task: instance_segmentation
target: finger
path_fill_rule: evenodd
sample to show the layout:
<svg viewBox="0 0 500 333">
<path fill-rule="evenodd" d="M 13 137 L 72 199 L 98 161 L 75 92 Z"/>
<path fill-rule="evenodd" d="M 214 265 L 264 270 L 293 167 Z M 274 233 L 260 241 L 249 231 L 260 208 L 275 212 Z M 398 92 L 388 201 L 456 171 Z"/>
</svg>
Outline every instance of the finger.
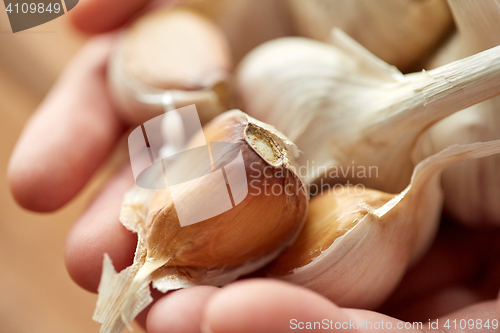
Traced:
<svg viewBox="0 0 500 333">
<path fill-rule="evenodd" d="M 105 32 L 117 28 L 125 23 L 130 17 L 143 8 L 151 1 L 149 0 L 88 0 L 79 2 L 75 8 L 68 13 L 71 21 L 75 27 L 84 32 L 93 34 Z"/>
<path fill-rule="evenodd" d="M 137 240 L 136 234 L 125 229 L 118 219 L 122 200 L 125 192 L 133 185 L 134 180 L 129 164 L 116 174 L 96 197 L 94 201 L 69 232 L 66 243 L 65 252 L 65 261 L 68 272 L 75 282 L 84 288 L 92 292 L 96 292 L 100 278 L 104 253 L 109 253 L 116 271 L 120 271 L 132 264 Z"/>
<path fill-rule="evenodd" d="M 461 319 L 467 321 L 467 333 L 485 332 L 484 326 L 478 325 L 478 318 L 484 324 L 489 319 L 490 328 L 494 319 L 498 321 L 497 303 L 493 301 L 477 304 L 440 318 L 426 322 L 408 323 L 373 311 L 354 309 L 345 309 L 339 308 L 319 295 L 300 287 L 277 281 L 272 281 L 260 279 L 240 282 L 229 286 L 214 294 L 208 302 L 203 315 L 203 327 L 205 333 L 240 332 L 289 332 L 301 329 L 310 331 L 341 330 L 345 332 L 370 333 L 381 332 L 406 332 L 410 333 L 439 332 L 456 333 L 465 331 L 460 326 Z M 468 324 L 472 318 L 475 322 L 474 326 Z M 459 324 L 453 327 L 453 320 Z M 447 319 L 449 327 L 446 327 Z"/>
<path fill-rule="evenodd" d="M 497 311 L 500 315 L 500 291 L 498 297 L 496 304 L 497 302 Z"/>
<path fill-rule="evenodd" d="M 296 324 L 308 322 L 321 322 L 325 319 L 333 319 L 341 321 L 349 321 L 349 317 L 338 307 L 323 297 L 309 290 L 283 282 L 269 279 L 250 279 L 229 285 L 213 295 L 208 302 L 204 311 L 202 325 L 204 332 L 219 333 L 228 333 L 239 332 L 243 333 L 266 332 L 278 333 L 291 331 Z M 348 329 L 344 332 L 356 332 Z"/>
<path fill-rule="evenodd" d="M 461 333 L 465 332 L 469 333 L 490 332 L 499 332 L 498 327 L 498 313 L 494 300 L 473 305 L 442 317 L 435 319 L 431 319 L 421 322 L 404 322 L 372 311 L 355 309 L 342 309 L 355 323 L 359 333 L 392 332 L 425 333 L 433 332 L 448 333 Z M 489 329 L 485 328 L 486 321 L 489 323 Z"/>
<path fill-rule="evenodd" d="M 147 319 L 147 331 L 150 333 L 199 333 L 201 324 L 203 309 L 211 296 L 220 289 L 209 286 L 198 286 L 190 288 L 176 291 L 165 296 L 155 303 L 149 312 Z"/>
<path fill-rule="evenodd" d="M 424 333 L 423 328 L 425 323 L 406 323 L 398 319 L 372 311 L 355 309 L 343 309 L 344 312 L 350 319 L 349 323 L 351 327 L 355 328 L 357 333 L 370 333 L 393 332 L 418 333 Z"/>
<path fill-rule="evenodd" d="M 431 318 L 439 317 L 452 312 L 457 311 L 462 308 L 488 300 L 474 290 L 463 286 L 453 286 L 422 295 L 413 299 L 405 304 L 399 304 L 399 307 L 395 307 L 390 311 L 384 312 L 389 315 L 407 321 L 425 321 Z"/>
<path fill-rule="evenodd" d="M 496 306 L 495 301 L 489 301 L 473 305 L 439 318 L 438 321 L 432 319 L 431 322 L 437 323 L 436 327 L 446 333 L 460 333 L 465 332 L 469 333 L 490 332 L 500 332 L 499 320 L 500 314 Z M 427 327 L 433 328 L 428 322 Z M 488 322 L 489 327 L 484 326 Z"/>
<path fill-rule="evenodd" d="M 11 158 L 8 170 L 8 179 L 11 190 L 18 203 L 25 208 L 36 211 L 52 211 L 62 206 L 76 195 L 106 158 L 117 141 L 124 131 L 124 126 L 115 113 L 105 85 L 105 66 L 114 40 L 113 36 L 103 36 L 94 40 L 87 45 L 72 62 L 51 92 L 40 106 L 23 131 Z"/>
<path fill-rule="evenodd" d="M 152 303 L 150 304 L 135 317 L 134 321 L 138 323 L 145 331 L 147 327 L 147 320 L 149 313 L 151 309 L 156 303 L 156 302 L 164 297 L 171 294 L 176 291 L 171 291 L 167 292 L 167 294 L 161 292 L 155 289 L 150 286 L 151 295 L 153 299 Z"/>
</svg>

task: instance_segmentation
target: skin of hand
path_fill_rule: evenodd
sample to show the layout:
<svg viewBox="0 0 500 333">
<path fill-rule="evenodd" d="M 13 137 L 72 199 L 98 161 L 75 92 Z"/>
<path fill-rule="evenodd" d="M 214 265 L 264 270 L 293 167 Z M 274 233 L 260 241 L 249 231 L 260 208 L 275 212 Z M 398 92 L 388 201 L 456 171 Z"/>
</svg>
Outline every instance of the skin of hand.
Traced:
<svg viewBox="0 0 500 333">
<path fill-rule="evenodd" d="M 427 327 L 428 319 L 437 317 L 442 324 L 448 319 L 500 320 L 500 300 L 495 301 L 500 281 L 500 232 L 496 230 L 466 230 L 446 222 L 434 246 L 422 260 L 409 271 L 395 293 L 377 312 L 339 307 L 322 296 L 304 288 L 276 280 L 261 278 L 244 279 L 221 288 L 200 286 L 163 294 L 153 291 L 155 302 L 136 318 L 150 333 L 175 332 L 231 333 L 236 332 L 290 332 L 292 319 L 302 322 L 330 320 L 334 323 L 364 320 L 389 323 L 394 327 L 401 321 L 395 317 L 408 321 L 423 321 L 423 329 L 399 330 L 406 332 L 435 332 L 433 328 Z M 8 173 L 9 186 L 17 202 L 27 209 L 35 211 L 52 211 L 63 206 L 81 190 L 114 149 L 128 127 L 118 117 L 107 93 L 105 75 L 106 63 L 115 40 L 115 33 L 106 33 L 92 39 L 75 58 L 26 126 L 11 157 Z M 73 227 L 67 238 L 65 260 L 69 275 L 83 288 L 96 292 L 100 277 L 103 253 L 110 254 L 117 271 L 131 265 L 136 241 L 135 235 L 125 229 L 117 219 L 124 192 L 132 186 L 133 178 L 128 161 L 106 184 Z M 71 20 L 76 27 L 87 33 L 103 33 L 118 27 L 147 5 L 148 0 L 87 0 L 81 2 L 70 13 Z M 347 328 L 345 332 L 388 332 L 396 330 L 373 330 L 363 327 Z M 459 327 L 447 329 L 440 326 L 438 332 L 463 332 Z M 474 328 L 466 332 L 483 332 L 482 328 Z M 486 332 L 500 332 L 492 329 Z"/>
</svg>

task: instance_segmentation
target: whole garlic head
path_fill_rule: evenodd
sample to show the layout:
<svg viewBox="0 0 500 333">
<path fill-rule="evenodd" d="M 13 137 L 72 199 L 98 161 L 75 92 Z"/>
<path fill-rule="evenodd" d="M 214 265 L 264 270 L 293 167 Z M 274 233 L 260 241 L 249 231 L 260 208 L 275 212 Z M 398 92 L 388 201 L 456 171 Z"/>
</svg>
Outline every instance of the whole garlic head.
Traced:
<svg viewBox="0 0 500 333">
<path fill-rule="evenodd" d="M 332 169 L 347 170 L 351 167 L 361 167 L 367 170 L 372 166 L 378 169 L 377 177 L 353 179 L 375 189 L 393 193 L 401 191 L 409 182 L 414 165 L 411 158 L 411 151 L 418 137 L 432 124 L 452 113 L 500 93 L 500 49 L 493 49 L 430 71 L 404 75 L 395 68 L 381 61 L 339 30 L 334 30 L 335 45 L 328 44 L 299 37 L 282 38 L 263 44 L 247 55 L 240 65 L 236 76 L 240 100 L 249 114 L 276 127 L 291 139 L 303 153 L 298 159 L 298 165 L 308 167 L 308 174 L 303 176 L 309 184 L 319 178 L 328 178 Z M 344 174 L 341 180 L 351 180 L 351 172 Z"/>
</svg>

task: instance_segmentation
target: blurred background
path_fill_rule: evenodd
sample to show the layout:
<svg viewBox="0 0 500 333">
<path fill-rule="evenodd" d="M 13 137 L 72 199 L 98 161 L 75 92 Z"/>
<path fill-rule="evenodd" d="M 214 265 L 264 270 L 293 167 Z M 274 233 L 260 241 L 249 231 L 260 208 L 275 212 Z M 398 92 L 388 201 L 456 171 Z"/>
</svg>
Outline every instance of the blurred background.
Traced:
<svg viewBox="0 0 500 333">
<path fill-rule="evenodd" d="M 91 183 L 79 196 L 63 209 L 51 214 L 35 214 L 22 209 L 16 204 L 7 187 L 6 174 L 9 157 L 25 124 L 71 58 L 85 42 L 85 38 L 74 31 L 70 26 L 65 16 L 26 31 L 12 34 L 4 6 L 0 8 L 0 174 L 0 332 L 5 333 L 69 333 L 98 332 L 100 325 L 91 320 L 97 297 L 77 286 L 70 278 L 64 266 L 64 251 L 65 237 L 70 227 L 82 211 L 105 176 L 107 170 L 101 170 Z M 143 332 L 134 324 L 135 332 Z"/>
</svg>

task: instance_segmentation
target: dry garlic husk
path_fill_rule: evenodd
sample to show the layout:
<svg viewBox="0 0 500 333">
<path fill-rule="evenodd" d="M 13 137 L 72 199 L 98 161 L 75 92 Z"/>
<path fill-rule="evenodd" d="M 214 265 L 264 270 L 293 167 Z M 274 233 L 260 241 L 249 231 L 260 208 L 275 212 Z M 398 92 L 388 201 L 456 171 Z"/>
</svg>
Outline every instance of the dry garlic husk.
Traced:
<svg viewBox="0 0 500 333">
<path fill-rule="evenodd" d="M 307 287 L 327 297 L 340 306 L 352 307 L 373 308 L 380 304 L 397 285 L 408 266 L 424 253 L 432 241 L 439 223 L 442 197 L 439 181 L 442 170 L 461 161 L 478 158 L 500 152 L 500 140 L 489 142 L 452 146 L 420 162 L 415 168 L 410 184 L 399 194 L 390 194 L 357 186 L 336 186 L 328 192 L 317 196 L 311 199 L 307 221 L 298 239 L 265 269 L 269 276 L 280 278 Z"/>
<path fill-rule="evenodd" d="M 117 274 L 108 256 L 105 256 L 97 306 L 93 319 L 103 324 L 100 332 L 119 333 L 143 309 L 152 301 L 149 289 L 149 283 L 162 292 L 201 284 L 222 285 L 234 280 L 238 277 L 258 269 L 277 257 L 282 250 L 296 239 L 305 220 L 308 203 L 307 193 L 303 188 L 303 182 L 295 173 L 293 163 L 294 145 L 273 128 L 249 117 L 243 112 L 235 110 L 222 114 L 207 125 L 203 130 L 207 142 L 231 142 L 238 145 L 243 155 L 247 180 L 249 184 L 248 193 L 243 201 L 224 213 L 201 222 L 181 227 L 169 190 L 148 190 L 135 187 L 126 194 L 122 206 L 120 221 L 130 230 L 138 234 L 138 243 L 133 265 Z M 181 199 L 188 200 L 201 190 L 208 194 L 213 184 L 209 182 L 198 186 L 186 186 Z M 265 190 L 266 185 L 287 188 L 288 192 L 272 196 Z M 226 174 L 230 177 L 231 169 L 226 166 Z"/>
<path fill-rule="evenodd" d="M 496 155 L 480 160 L 470 161 L 452 167 L 444 172 L 442 178 L 442 185 L 445 193 L 444 206 L 446 211 L 464 224 L 470 225 L 491 224 L 500 225 L 500 174 L 499 169 L 500 157 Z M 450 0 L 449 2 L 458 27 L 459 35 L 452 39 L 446 49 L 442 50 L 432 64 L 435 66 L 464 57 L 500 44 L 500 1 L 494 0 L 475 1 L 471 0 Z M 415 154 L 417 159 L 421 156 L 427 156 L 453 143 L 459 143 L 464 144 L 473 142 L 500 139 L 500 97 L 495 97 L 452 115 L 435 124 L 426 135 L 423 135 Z"/>
<path fill-rule="evenodd" d="M 404 75 L 395 68 L 384 63 L 339 30 L 335 30 L 333 34 L 335 41 L 333 45 L 298 37 L 283 38 L 265 43 L 247 55 L 240 65 L 237 74 L 238 92 L 245 109 L 250 115 L 274 126 L 290 138 L 303 153 L 298 160 L 299 164 L 307 170 L 306 181 L 311 182 L 321 177 L 340 178 L 347 181 L 353 178 L 351 170 L 372 170 L 372 176 L 361 179 L 358 174 L 353 175 L 355 183 L 362 182 L 369 187 L 391 193 L 396 193 L 404 189 L 410 179 L 414 165 L 410 155 L 416 140 L 429 126 L 452 113 L 496 95 L 500 93 L 500 48 L 492 49 L 462 60 L 428 71 Z"/>
<path fill-rule="evenodd" d="M 405 0 L 377 0 L 288 0 L 296 28 L 301 35 L 323 41 L 328 41 L 330 37 L 330 32 L 333 27 L 340 28 L 381 59 L 403 70 L 413 69 L 414 65 L 436 48 L 444 37 L 452 30 L 453 23 L 446 0 L 427 0 L 423 1 Z"/>
<path fill-rule="evenodd" d="M 220 113 L 228 109 L 229 97 L 228 80 L 232 62 L 229 46 L 223 32 L 209 19 L 201 14 L 191 10 L 179 8 L 164 8 L 146 14 L 131 24 L 122 34 L 108 65 L 108 78 L 112 95 L 124 119 L 131 124 L 140 124 L 164 112 L 196 103 L 202 123 L 206 123 Z"/>
<path fill-rule="evenodd" d="M 294 35 L 294 30 L 292 24 L 288 6 L 286 1 L 279 0 L 181 0 L 180 4 L 193 8 L 202 12 L 213 19 L 221 28 L 225 33 L 229 41 L 231 49 L 235 62 L 238 62 L 248 52 L 255 47 L 264 42 L 276 38 Z"/>
</svg>

